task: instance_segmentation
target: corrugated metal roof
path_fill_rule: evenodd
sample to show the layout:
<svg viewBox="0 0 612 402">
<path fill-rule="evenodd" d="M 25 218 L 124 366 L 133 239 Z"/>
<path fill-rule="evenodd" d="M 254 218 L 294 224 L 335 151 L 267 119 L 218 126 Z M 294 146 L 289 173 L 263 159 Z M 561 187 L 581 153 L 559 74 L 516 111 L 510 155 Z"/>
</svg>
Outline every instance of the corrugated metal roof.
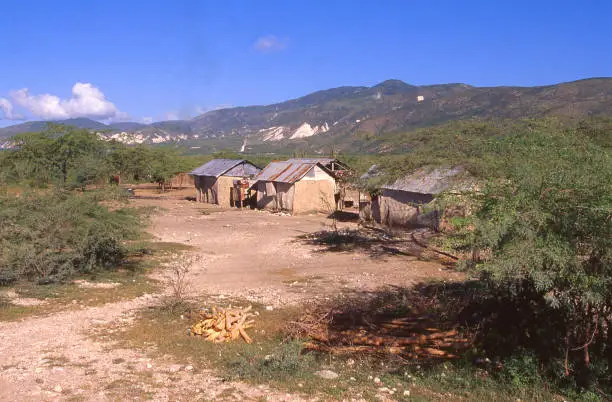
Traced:
<svg viewBox="0 0 612 402">
<path fill-rule="evenodd" d="M 317 163 L 292 163 L 288 161 L 283 162 L 271 162 L 254 178 L 261 181 L 267 181 L 287 183 L 294 183 L 304 177 Z"/>
<path fill-rule="evenodd" d="M 452 187 L 466 187 L 458 176 L 465 171 L 460 167 L 454 168 L 442 168 L 432 169 L 422 168 L 417 170 L 413 173 L 397 180 L 393 184 L 381 186 L 384 189 L 395 190 L 426 194 L 438 194 Z"/>
<path fill-rule="evenodd" d="M 193 170 L 189 175 L 200 176 L 209 176 L 218 177 L 222 175 L 228 171 L 236 166 L 245 162 L 251 163 L 243 159 L 241 160 L 229 159 L 213 159 L 205 164 Z"/>
</svg>

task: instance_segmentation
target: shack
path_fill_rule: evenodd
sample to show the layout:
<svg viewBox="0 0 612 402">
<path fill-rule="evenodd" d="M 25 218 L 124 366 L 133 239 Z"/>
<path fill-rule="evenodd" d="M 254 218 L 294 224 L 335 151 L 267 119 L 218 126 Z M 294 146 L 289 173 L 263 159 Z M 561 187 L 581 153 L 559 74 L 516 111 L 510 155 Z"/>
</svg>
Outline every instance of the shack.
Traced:
<svg viewBox="0 0 612 402">
<path fill-rule="evenodd" d="M 346 164 L 335 158 L 293 158 L 288 160 L 285 162 L 294 163 L 320 163 L 334 177 L 336 184 L 335 201 L 337 210 L 342 210 L 346 207 L 358 206 L 359 196 L 358 189 L 351 185 L 351 179 L 355 171 Z"/>
<path fill-rule="evenodd" d="M 194 178 L 194 182 L 196 190 L 196 201 L 220 205 L 221 206 L 232 206 L 234 202 L 235 186 L 237 181 L 252 178 L 262 170 L 248 160 L 240 159 L 214 159 L 193 170 L 190 174 Z"/>
<path fill-rule="evenodd" d="M 335 202 L 336 184 L 334 176 L 321 163 L 313 161 L 305 162 L 295 162 L 286 161 L 282 162 L 270 162 L 255 178 L 257 182 L 257 208 L 289 212 L 295 214 L 311 212 L 317 212 L 332 213 L 335 209 Z"/>
<path fill-rule="evenodd" d="M 360 217 L 365 220 L 372 220 L 380 224 L 391 227 L 430 227 L 437 229 L 439 225 L 440 211 L 430 203 L 441 193 L 447 191 L 463 191 L 469 188 L 469 181 L 462 167 L 453 168 L 421 168 L 410 174 L 400 178 L 391 184 L 383 185 L 378 189 L 377 194 L 371 197 L 370 202 L 360 202 Z M 380 175 L 375 165 L 360 178 L 365 180 Z"/>
</svg>

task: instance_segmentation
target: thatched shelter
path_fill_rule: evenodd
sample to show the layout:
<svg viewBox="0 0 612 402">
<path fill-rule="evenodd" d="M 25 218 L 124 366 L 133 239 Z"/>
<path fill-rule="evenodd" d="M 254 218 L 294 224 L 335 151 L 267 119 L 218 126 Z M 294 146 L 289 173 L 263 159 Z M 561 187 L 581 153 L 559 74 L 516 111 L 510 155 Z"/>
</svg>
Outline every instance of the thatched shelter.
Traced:
<svg viewBox="0 0 612 402">
<path fill-rule="evenodd" d="M 387 226 L 424 226 L 437 227 L 439 222 L 439 211 L 434 207 L 426 207 L 441 193 L 447 191 L 463 191 L 470 187 L 464 169 L 460 167 L 452 168 L 421 168 L 408 175 L 400 178 L 390 184 L 380 186 L 378 194 L 371 198 L 371 203 L 362 203 L 360 210 L 360 216 L 366 220 L 370 219 Z M 367 179 L 380 174 L 374 165 L 361 179 Z"/>
</svg>

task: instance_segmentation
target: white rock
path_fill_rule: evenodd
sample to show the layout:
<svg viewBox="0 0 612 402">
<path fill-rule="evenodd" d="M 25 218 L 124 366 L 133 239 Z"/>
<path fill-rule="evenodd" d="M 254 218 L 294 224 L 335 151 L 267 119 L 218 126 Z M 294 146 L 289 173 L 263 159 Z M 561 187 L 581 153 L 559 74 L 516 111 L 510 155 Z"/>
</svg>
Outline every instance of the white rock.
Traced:
<svg viewBox="0 0 612 402">
<path fill-rule="evenodd" d="M 381 382 L 380 378 L 376 377 L 373 379 L 374 383 L 378 384 L 382 383 Z"/>
<path fill-rule="evenodd" d="M 405 390 L 403 393 L 404 396 L 409 396 L 410 394 L 410 390 Z"/>
<path fill-rule="evenodd" d="M 327 379 L 335 379 L 339 377 L 340 376 L 336 373 L 330 370 L 321 370 L 314 373 L 314 374 L 322 378 Z"/>
<path fill-rule="evenodd" d="M 189 365 L 185 367 L 185 371 L 191 371 L 195 368 L 191 365 Z"/>
<path fill-rule="evenodd" d="M 53 391 L 57 393 L 61 393 L 63 390 L 63 389 L 60 384 L 56 385 L 53 389 Z"/>
</svg>

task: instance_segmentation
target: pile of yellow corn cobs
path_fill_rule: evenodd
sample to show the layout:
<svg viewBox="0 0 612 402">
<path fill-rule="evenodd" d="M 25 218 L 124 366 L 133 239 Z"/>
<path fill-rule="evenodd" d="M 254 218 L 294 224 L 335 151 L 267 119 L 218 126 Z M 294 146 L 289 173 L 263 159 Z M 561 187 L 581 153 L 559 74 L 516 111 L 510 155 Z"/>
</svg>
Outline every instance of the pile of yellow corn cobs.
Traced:
<svg viewBox="0 0 612 402">
<path fill-rule="evenodd" d="M 252 306 L 245 308 L 235 308 L 219 309 L 213 308 L 211 313 L 203 311 L 200 314 L 200 320 L 191 327 L 190 336 L 204 336 L 205 340 L 217 343 L 227 342 L 241 338 L 248 343 L 252 343 L 252 339 L 246 334 L 246 329 L 250 328 L 254 325 L 254 320 L 248 319 L 256 315 L 250 312 Z"/>
</svg>

